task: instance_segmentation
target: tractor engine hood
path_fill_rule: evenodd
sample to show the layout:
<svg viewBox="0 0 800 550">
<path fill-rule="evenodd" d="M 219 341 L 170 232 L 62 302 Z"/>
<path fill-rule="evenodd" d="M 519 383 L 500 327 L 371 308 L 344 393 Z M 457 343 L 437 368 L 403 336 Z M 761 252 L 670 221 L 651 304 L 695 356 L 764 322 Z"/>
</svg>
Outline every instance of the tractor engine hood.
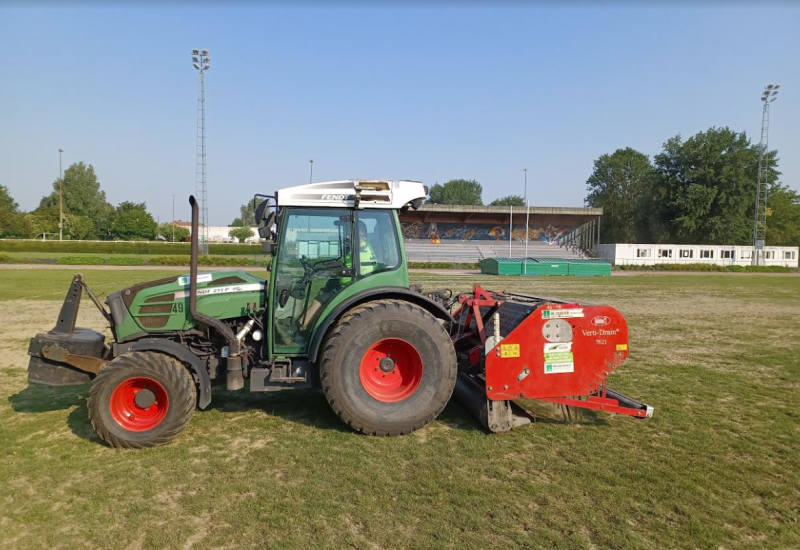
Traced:
<svg viewBox="0 0 800 550">
<path fill-rule="evenodd" d="M 117 340 L 121 342 L 151 332 L 188 330 L 196 325 L 189 312 L 190 275 L 181 275 L 153 281 L 141 283 L 111 294 L 107 299 L 114 325 Z M 265 281 L 243 271 L 219 271 L 208 273 L 200 273 L 197 277 L 197 306 L 199 311 L 217 319 L 239 318 L 244 315 L 262 312 L 265 306 Z"/>
</svg>

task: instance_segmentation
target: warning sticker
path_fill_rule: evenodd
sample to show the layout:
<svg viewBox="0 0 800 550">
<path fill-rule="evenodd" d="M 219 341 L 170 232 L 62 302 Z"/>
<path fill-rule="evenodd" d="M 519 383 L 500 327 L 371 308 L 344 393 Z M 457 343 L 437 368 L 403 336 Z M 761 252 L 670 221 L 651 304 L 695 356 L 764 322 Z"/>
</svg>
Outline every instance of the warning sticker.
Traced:
<svg viewBox="0 0 800 550">
<path fill-rule="evenodd" d="M 584 312 L 583 308 L 571 308 L 567 309 L 546 309 L 542 311 L 542 318 L 545 319 L 572 318 L 584 317 Z"/>
<path fill-rule="evenodd" d="M 574 372 L 574 358 L 572 352 L 553 352 L 544 354 L 544 370 L 545 374 L 560 373 L 567 373 Z"/>
<path fill-rule="evenodd" d="M 509 358 L 520 357 L 520 344 L 500 344 L 500 354 L 501 358 Z"/>
<path fill-rule="evenodd" d="M 616 346 L 616 350 L 619 351 L 627 351 L 628 349 L 628 344 L 617 344 Z"/>
</svg>

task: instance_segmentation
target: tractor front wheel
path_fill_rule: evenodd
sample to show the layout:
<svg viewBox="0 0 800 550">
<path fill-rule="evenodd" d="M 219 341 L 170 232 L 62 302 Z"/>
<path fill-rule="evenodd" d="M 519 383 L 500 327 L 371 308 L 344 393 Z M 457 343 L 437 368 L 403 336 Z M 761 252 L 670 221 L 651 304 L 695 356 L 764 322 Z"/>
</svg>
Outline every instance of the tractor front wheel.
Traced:
<svg viewBox="0 0 800 550">
<path fill-rule="evenodd" d="M 180 362 L 169 356 L 153 352 L 132 352 L 120 356 L 103 366 L 94 380 L 88 397 L 88 410 L 92 425 L 99 437 L 113 447 L 140 448 L 166 444 L 181 432 L 192 417 L 196 404 L 196 386 L 191 374 Z"/>
<path fill-rule="evenodd" d="M 438 416 L 452 396 L 457 373 L 456 356 L 449 334 L 438 319 L 419 306 L 401 300 L 380 300 L 357 307 L 341 319 L 326 342 L 320 366 L 320 379 L 323 391 L 331 407 L 342 420 L 356 430 L 371 435 L 397 435 L 406 434 L 420 428 Z"/>
</svg>

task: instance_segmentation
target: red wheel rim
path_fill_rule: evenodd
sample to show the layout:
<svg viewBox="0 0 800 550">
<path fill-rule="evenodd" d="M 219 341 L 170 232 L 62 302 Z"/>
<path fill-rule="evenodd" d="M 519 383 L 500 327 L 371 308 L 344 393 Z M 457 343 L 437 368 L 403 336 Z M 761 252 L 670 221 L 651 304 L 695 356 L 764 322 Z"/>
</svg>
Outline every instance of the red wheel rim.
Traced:
<svg viewBox="0 0 800 550">
<path fill-rule="evenodd" d="M 167 393 L 163 386 L 158 382 L 150 378 L 136 377 L 122 381 L 112 392 L 109 403 L 110 414 L 115 422 L 126 430 L 134 432 L 142 432 L 150 430 L 159 425 L 166 415 L 169 405 Z M 141 392 L 142 396 L 137 403 L 137 397 Z"/>
<path fill-rule="evenodd" d="M 388 338 L 377 341 L 366 352 L 361 361 L 359 373 L 362 385 L 367 393 L 376 400 L 387 403 L 402 401 L 414 393 L 420 384 L 423 372 L 423 365 L 421 357 L 413 345 L 402 339 Z"/>
</svg>

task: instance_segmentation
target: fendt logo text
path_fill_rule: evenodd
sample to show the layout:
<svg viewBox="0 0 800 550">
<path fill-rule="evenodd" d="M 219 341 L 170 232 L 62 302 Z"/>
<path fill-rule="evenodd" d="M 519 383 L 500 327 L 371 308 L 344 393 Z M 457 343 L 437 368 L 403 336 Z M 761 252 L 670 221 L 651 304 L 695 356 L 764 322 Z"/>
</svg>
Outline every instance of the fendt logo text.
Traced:
<svg viewBox="0 0 800 550">
<path fill-rule="evenodd" d="M 346 195 L 342 194 L 326 194 L 324 195 L 323 196 L 323 200 L 344 200 L 346 199 Z"/>
</svg>

